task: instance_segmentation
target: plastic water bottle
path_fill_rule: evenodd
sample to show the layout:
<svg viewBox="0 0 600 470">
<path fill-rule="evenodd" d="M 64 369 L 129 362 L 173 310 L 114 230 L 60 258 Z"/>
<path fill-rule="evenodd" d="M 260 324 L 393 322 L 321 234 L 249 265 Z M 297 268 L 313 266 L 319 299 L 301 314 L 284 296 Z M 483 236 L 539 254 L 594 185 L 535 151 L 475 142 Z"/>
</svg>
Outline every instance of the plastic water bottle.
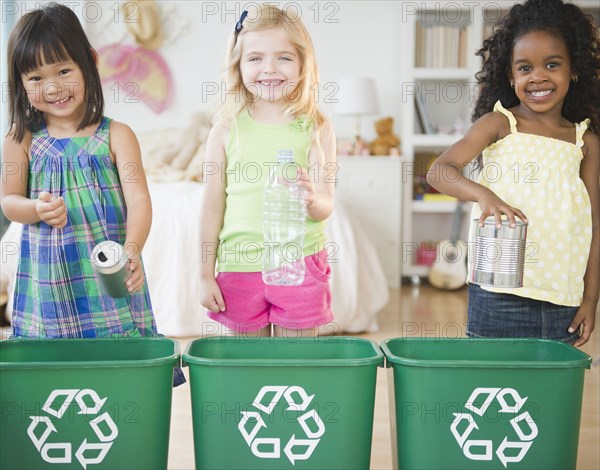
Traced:
<svg viewBox="0 0 600 470">
<path fill-rule="evenodd" d="M 262 279 L 268 285 L 296 286 L 303 283 L 305 272 L 305 265 L 303 251 L 306 222 L 306 207 L 304 199 L 304 189 L 297 184 L 298 174 L 298 167 L 294 163 L 294 154 L 292 149 L 279 150 L 277 164 L 272 167 L 264 192 L 263 228 L 264 242 L 264 249 Z"/>
</svg>

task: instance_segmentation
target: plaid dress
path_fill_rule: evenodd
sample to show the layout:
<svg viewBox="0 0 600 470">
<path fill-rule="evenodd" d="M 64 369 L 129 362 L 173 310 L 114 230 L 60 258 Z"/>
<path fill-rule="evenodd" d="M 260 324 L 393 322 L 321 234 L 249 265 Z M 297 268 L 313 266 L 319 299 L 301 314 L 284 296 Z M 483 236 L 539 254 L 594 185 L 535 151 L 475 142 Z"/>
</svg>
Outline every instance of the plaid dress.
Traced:
<svg viewBox="0 0 600 470">
<path fill-rule="evenodd" d="M 135 336 L 157 336 L 147 282 L 142 289 L 126 298 L 112 298 L 104 293 L 92 268 L 90 257 L 93 247 L 98 243 L 108 239 L 124 245 L 126 234 L 126 208 L 116 165 L 111 160 L 109 150 L 109 131 L 110 119 L 105 116 L 93 136 L 58 139 L 49 135 L 46 126 L 33 134 L 29 167 L 28 198 L 37 199 L 40 192 L 46 191 L 55 197 L 63 196 L 68 213 L 68 223 L 63 229 L 54 228 L 43 222 L 23 226 L 15 291 L 12 325 L 14 337 L 78 338 L 90 338 L 116 335 Z"/>
</svg>

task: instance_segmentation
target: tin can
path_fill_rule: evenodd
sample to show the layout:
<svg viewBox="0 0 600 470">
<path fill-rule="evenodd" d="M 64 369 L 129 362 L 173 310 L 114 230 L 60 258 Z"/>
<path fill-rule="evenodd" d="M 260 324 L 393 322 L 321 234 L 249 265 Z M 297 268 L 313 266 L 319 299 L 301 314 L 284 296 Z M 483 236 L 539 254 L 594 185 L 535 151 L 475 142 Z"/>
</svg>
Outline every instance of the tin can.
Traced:
<svg viewBox="0 0 600 470">
<path fill-rule="evenodd" d="M 96 245 L 92 251 L 90 259 L 94 270 L 97 274 L 103 289 L 108 295 L 114 298 L 119 298 L 126 297 L 130 295 L 125 283 L 131 272 L 127 269 L 128 265 L 128 258 L 123 247 L 117 242 L 106 240 Z"/>
<path fill-rule="evenodd" d="M 483 226 L 479 224 L 479 219 L 473 219 L 474 229 L 474 246 L 472 252 L 472 263 L 469 281 L 475 285 L 505 288 L 518 288 L 523 286 L 523 279 L 526 243 L 527 225 L 520 221 L 516 221 L 516 227 L 510 228 L 508 220 L 503 220 L 501 228 L 497 228 L 495 218 L 491 216 L 485 219 Z"/>
</svg>

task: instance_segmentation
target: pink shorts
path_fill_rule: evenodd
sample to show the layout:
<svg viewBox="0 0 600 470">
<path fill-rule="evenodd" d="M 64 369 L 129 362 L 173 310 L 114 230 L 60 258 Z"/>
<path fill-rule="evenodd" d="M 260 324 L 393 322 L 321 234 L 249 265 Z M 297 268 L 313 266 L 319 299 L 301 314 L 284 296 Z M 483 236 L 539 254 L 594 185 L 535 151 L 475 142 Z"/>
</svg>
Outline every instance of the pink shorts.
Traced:
<svg viewBox="0 0 600 470">
<path fill-rule="evenodd" d="M 304 281 L 300 286 L 273 286 L 264 284 L 261 272 L 220 272 L 217 277 L 227 310 L 219 313 L 208 312 L 209 317 L 232 330 L 246 332 L 256 331 L 264 328 L 270 324 L 274 324 L 283 328 L 292 330 L 316 328 L 333 320 L 331 309 L 331 293 L 329 283 L 330 269 L 327 250 L 323 250 L 313 255 L 305 257 L 306 269 Z"/>
</svg>

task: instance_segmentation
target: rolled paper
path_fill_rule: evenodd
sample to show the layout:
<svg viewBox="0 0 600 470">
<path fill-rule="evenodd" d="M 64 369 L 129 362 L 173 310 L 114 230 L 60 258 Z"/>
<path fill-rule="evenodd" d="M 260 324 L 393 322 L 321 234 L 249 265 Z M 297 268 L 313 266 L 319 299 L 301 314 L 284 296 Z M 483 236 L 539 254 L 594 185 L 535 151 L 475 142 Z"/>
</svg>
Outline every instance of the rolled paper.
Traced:
<svg viewBox="0 0 600 470">
<path fill-rule="evenodd" d="M 120 244 L 110 240 L 106 240 L 96 245 L 92 251 L 90 259 L 93 268 L 97 275 L 103 290 L 110 296 L 114 298 L 122 298 L 130 295 L 125 283 L 131 272 L 127 269 L 128 265 L 128 259 L 124 249 Z"/>
</svg>

